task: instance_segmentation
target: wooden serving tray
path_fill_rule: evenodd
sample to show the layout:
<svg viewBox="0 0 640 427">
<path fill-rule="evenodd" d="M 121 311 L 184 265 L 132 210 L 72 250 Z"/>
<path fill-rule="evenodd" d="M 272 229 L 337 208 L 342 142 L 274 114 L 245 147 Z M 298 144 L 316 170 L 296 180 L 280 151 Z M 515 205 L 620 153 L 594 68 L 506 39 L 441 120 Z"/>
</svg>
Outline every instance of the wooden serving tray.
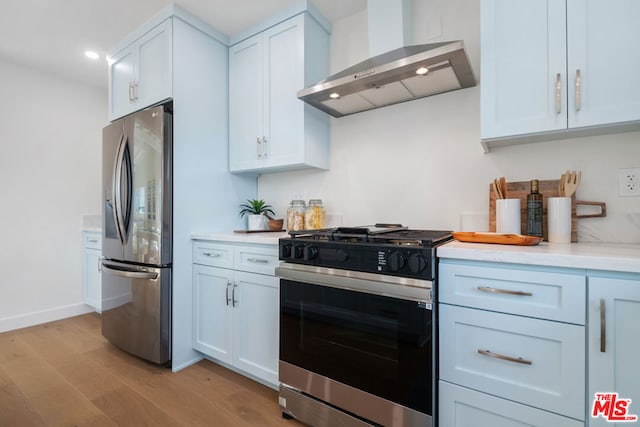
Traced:
<svg viewBox="0 0 640 427">
<path fill-rule="evenodd" d="M 521 232 L 526 232 L 526 202 L 527 196 L 530 192 L 530 181 L 522 182 L 507 182 L 507 194 L 508 198 L 519 198 L 521 201 Z M 559 197 L 559 180 L 539 180 L 539 191 L 543 196 L 543 239 L 548 241 L 547 234 L 547 197 Z M 492 182 L 489 185 L 489 231 L 496 232 L 496 195 L 493 189 Z M 576 204 L 575 192 L 572 196 L 571 211 L 572 218 L 571 223 L 571 242 L 577 242 L 577 227 Z"/>
<path fill-rule="evenodd" d="M 500 244 L 511 245 L 530 246 L 539 244 L 543 240 L 541 237 L 529 236 L 517 234 L 505 234 L 481 232 L 453 232 L 453 239 L 463 242 Z"/>
</svg>

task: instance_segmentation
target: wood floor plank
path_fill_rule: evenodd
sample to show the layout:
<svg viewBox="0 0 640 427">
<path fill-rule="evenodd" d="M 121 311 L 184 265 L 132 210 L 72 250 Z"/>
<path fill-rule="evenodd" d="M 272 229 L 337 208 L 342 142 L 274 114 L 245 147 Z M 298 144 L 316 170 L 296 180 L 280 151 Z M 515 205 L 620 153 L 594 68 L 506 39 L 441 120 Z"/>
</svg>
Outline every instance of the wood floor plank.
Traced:
<svg viewBox="0 0 640 427">
<path fill-rule="evenodd" d="M 0 426 L 34 426 L 32 427 L 46 426 L 42 419 L 26 397 L 21 392 L 17 386 L 8 376 L 0 365 Z"/>
<path fill-rule="evenodd" d="M 297 427 L 302 425 L 294 420 L 283 420 L 278 405 L 277 392 L 248 378 L 208 361 L 202 361 L 174 374 L 170 369 L 152 364 L 121 351 L 102 337 L 99 315 L 90 314 L 0 334 L 0 426 L 150 426 Z"/>
<path fill-rule="evenodd" d="M 103 394 L 93 399 L 93 403 L 104 413 L 118 425 L 127 425 L 143 427 L 147 426 L 152 427 L 162 426 L 171 427 L 181 425 L 174 418 L 128 387 L 122 386 L 108 393 Z"/>
</svg>

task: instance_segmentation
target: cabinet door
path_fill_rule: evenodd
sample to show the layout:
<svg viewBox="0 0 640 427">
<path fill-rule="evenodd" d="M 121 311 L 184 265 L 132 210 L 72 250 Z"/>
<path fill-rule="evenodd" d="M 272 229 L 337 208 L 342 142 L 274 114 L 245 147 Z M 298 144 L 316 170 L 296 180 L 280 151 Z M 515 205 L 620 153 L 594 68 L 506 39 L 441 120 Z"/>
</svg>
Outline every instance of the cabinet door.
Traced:
<svg viewBox="0 0 640 427">
<path fill-rule="evenodd" d="M 233 274 L 232 270 L 223 269 L 199 265 L 193 265 L 193 300 L 194 308 L 193 312 L 194 320 L 193 328 L 194 338 L 193 347 L 198 350 L 212 357 L 225 362 L 231 362 L 231 334 L 232 330 L 231 323 L 232 319 L 231 304 Z"/>
<path fill-rule="evenodd" d="M 636 0 L 617 0 L 613 1 L 589 0 L 567 0 L 568 65 L 569 85 L 569 127 L 579 127 L 640 120 L 640 86 L 637 82 L 637 71 L 640 67 L 640 55 L 638 51 L 638 42 L 640 38 L 640 27 L 637 22 L 640 17 L 640 3 Z"/>
<path fill-rule="evenodd" d="M 172 89 L 172 78 L 171 31 L 172 20 L 168 19 L 144 35 L 136 42 L 138 51 L 137 78 L 134 82 L 136 103 L 136 110 L 150 106 L 171 97 Z"/>
<path fill-rule="evenodd" d="M 264 150 L 262 140 L 264 136 L 263 127 L 263 64 L 262 35 L 259 34 L 229 48 L 229 114 L 230 126 L 229 130 L 230 170 L 234 172 L 255 169 L 262 166 Z"/>
<path fill-rule="evenodd" d="M 264 133 L 266 137 L 265 163 L 267 167 L 276 167 L 304 162 L 304 103 L 297 98 L 297 92 L 304 87 L 304 14 L 298 16 L 271 28 L 263 33 L 263 37 L 265 60 L 264 91 L 265 101 Z"/>
<path fill-rule="evenodd" d="M 481 5 L 481 139 L 566 129 L 567 125 L 566 72 L 566 20 L 565 2 L 557 0 L 482 0 Z"/>
<path fill-rule="evenodd" d="M 440 381 L 439 386 L 439 425 L 449 427 L 475 427 L 480 426 L 503 427 L 547 427 L 551 426 L 558 427 L 583 427 L 584 423 L 524 405 L 508 400 L 502 399 L 466 388 Z"/>
<path fill-rule="evenodd" d="M 125 115 L 133 109 L 133 90 L 132 85 L 135 79 L 136 57 L 136 49 L 132 45 L 115 54 L 109 61 L 109 111 L 110 119 L 112 120 Z"/>
<path fill-rule="evenodd" d="M 85 285 L 85 303 L 95 308 L 97 312 L 101 312 L 101 304 L 102 300 L 101 287 L 101 251 L 97 249 L 85 248 L 84 253 L 84 267 L 85 275 L 84 279 Z"/>
<path fill-rule="evenodd" d="M 628 415 L 640 415 L 640 340 L 638 336 L 638 319 L 640 319 L 640 278 L 635 280 L 589 277 L 589 341 L 588 345 L 589 355 L 589 389 L 587 407 L 591 415 L 595 393 L 617 392 L 620 399 L 632 399 Z M 608 426 L 613 425 L 602 417 L 589 419 L 589 426 Z"/>
<path fill-rule="evenodd" d="M 253 273 L 235 272 L 235 285 L 234 335 L 234 365 L 241 369 L 274 385 L 278 385 L 279 327 L 279 278 Z"/>
<path fill-rule="evenodd" d="M 585 407 L 583 392 L 575 392 L 585 389 L 585 328 L 581 326 L 454 306 L 439 304 L 440 358 L 440 375 L 441 379 L 577 419 L 584 419 Z"/>
</svg>

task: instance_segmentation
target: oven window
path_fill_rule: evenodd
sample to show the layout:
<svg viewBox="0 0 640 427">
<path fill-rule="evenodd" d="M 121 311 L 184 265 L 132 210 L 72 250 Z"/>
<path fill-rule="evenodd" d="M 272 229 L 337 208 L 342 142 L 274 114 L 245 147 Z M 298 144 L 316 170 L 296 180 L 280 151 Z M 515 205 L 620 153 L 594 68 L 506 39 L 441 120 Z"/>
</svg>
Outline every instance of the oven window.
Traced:
<svg viewBox="0 0 640 427">
<path fill-rule="evenodd" d="M 431 311 L 421 307 L 415 302 L 328 287 L 307 284 L 281 279 L 280 359 L 297 366 L 424 413 L 431 415 L 432 366 Z"/>
</svg>

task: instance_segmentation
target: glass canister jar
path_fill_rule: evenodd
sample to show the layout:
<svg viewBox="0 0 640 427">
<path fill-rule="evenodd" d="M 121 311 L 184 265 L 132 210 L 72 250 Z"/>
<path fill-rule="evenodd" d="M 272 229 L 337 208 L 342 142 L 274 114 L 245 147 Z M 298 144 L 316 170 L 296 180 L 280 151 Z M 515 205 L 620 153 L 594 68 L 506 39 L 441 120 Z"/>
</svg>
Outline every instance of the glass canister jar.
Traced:
<svg viewBox="0 0 640 427">
<path fill-rule="evenodd" d="M 305 220 L 305 210 L 306 206 L 304 200 L 292 200 L 290 206 L 287 210 L 287 231 L 299 231 L 304 230 Z"/>
<path fill-rule="evenodd" d="M 305 213 L 305 230 L 321 229 L 326 227 L 326 212 L 322 204 L 322 199 L 311 199 Z"/>
</svg>

